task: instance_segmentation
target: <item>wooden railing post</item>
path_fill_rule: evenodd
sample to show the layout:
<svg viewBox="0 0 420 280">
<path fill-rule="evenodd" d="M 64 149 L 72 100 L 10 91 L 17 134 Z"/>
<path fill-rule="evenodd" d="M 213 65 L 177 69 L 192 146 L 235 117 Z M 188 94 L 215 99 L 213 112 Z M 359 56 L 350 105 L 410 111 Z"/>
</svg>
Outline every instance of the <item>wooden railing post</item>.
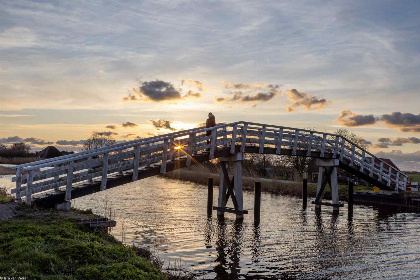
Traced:
<svg viewBox="0 0 420 280">
<path fill-rule="evenodd" d="M 384 171 L 383 166 L 383 161 L 381 161 L 380 164 L 379 180 L 379 181 L 383 181 L 382 175 L 383 173 L 383 169 Z"/>
<path fill-rule="evenodd" d="M 89 157 L 88 160 L 88 179 L 89 184 L 93 184 L 93 176 L 92 172 L 93 168 L 92 169 L 93 165 L 93 157 Z"/>
<path fill-rule="evenodd" d="M 326 143 L 326 139 L 327 135 L 325 134 L 323 134 L 323 138 L 321 146 L 321 151 L 320 156 L 321 158 L 325 156 Z"/>
<path fill-rule="evenodd" d="M 399 189 L 400 175 L 400 171 L 397 171 L 396 180 L 396 186 L 395 190 L 397 191 Z"/>
<path fill-rule="evenodd" d="M 309 157 L 311 155 L 311 151 L 313 138 L 313 132 L 311 131 L 309 135 L 308 145 L 308 149 L 306 155 L 307 156 Z"/>
<path fill-rule="evenodd" d="M 165 139 L 164 142 L 163 146 L 162 159 L 162 163 L 160 173 L 164 173 L 166 172 L 167 156 L 168 143 L 168 139 Z"/>
<path fill-rule="evenodd" d="M 299 135 L 299 130 L 296 129 L 295 132 L 295 136 L 293 145 L 292 154 L 292 155 L 296 155 L 297 150 L 297 146 Z"/>
<path fill-rule="evenodd" d="M 393 167 L 389 166 L 388 173 L 388 181 L 387 186 L 391 186 L 391 182 L 392 176 L 391 178 L 392 174 L 392 168 Z"/>
<path fill-rule="evenodd" d="M 133 165 L 133 170 L 132 181 L 134 181 L 138 180 L 139 160 L 140 162 L 140 145 L 135 148 L 135 153 Z"/>
<path fill-rule="evenodd" d="M 59 165 L 55 164 L 54 167 L 54 171 L 55 169 L 54 174 L 55 172 L 54 177 L 54 190 L 55 192 L 59 192 L 60 191 L 59 188 L 58 184 L 59 176 L 59 170 L 57 170 L 59 167 Z"/>
<path fill-rule="evenodd" d="M 213 178 L 208 178 L 208 192 L 207 209 L 207 217 L 211 217 L 212 216 L 213 198 Z"/>
<path fill-rule="evenodd" d="M 335 143 L 334 150 L 334 154 L 333 158 L 337 158 L 338 156 L 338 152 L 339 146 L 338 148 L 339 144 L 339 138 L 336 134 L 335 137 Z"/>
<path fill-rule="evenodd" d="M 223 127 L 223 146 L 226 146 L 228 142 L 227 139 L 227 129 L 226 125 L 224 126 Z"/>
<path fill-rule="evenodd" d="M 246 145 L 247 129 L 248 125 L 246 122 L 242 128 L 242 133 L 240 134 L 242 134 L 241 138 L 242 136 L 241 143 L 241 152 L 244 153 L 245 151 Z"/>
<path fill-rule="evenodd" d="M 193 156 L 194 152 L 195 137 L 195 133 L 193 133 L 189 135 L 188 146 L 187 151 L 187 155 L 186 166 L 190 166 L 191 164 L 191 160 Z"/>
<path fill-rule="evenodd" d="M 108 163 L 109 158 L 109 154 L 108 152 L 104 154 L 103 160 L 102 177 L 101 185 L 100 190 L 105 190 L 107 185 L 107 177 L 108 167 L 109 161 Z"/>
<path fill-rule="evenodd" d="M 340 156 L 340 160 L 343 160 L 345 152 L 345 139 L 343 136 L 341 143 Z"/>
<path fill-rule="evenodd" d="M 22 168 L 17 168 L 16 173 L 16 196 L 15 200 L 16 202 L 20 202 L 21 200 L 21 192 L 22 174 Z"/>
<path fill-rule="evenodd" d="M 30 170 L 28 176 L 27 182 L 25 190 L 25 196 L 26 203 L 27 205 L 31 205 L 32 199 L 32 187 L 34 174 L 34 170 Z"/>
<path fill-rule="evenodd" d="M 67 179 L 66 189 L 65 196 L 65 201 L 67 201 L 67 202 L 71 200 L 71 194 L 73 179 L 74 161 L 71 161 L 68 166 Z"/>
<path fill-rule="evenodd" d="M 237 126 L 236 123 L 233 127 L 232 133 L 231 146 L 230 153 L 233 154 L 235 153 L 236 139 L 237 130 Z"/>
<path fill-rule="evenodd" d="M 123 159 L 122 158 L 122 152 L 123 152 L 121 148 L 118 152 L 118 158 L 119 156 L 118 163 L 118 173 L 121 177 L 123 175 L 122 168 Z"/>
<path fill-rule="evenodd" d="M 216 146 L 217 136 L 217 128 L 213 128 L 213 130 L 211 132 L 210 148 L 210 152 L 209 159 L 214 159 L 214 154 Z"/>
<path fill-rule="evenodd" d="M 254 189 L 254 224 L 257 225 L 260 223 L 260 216 L 261 210 L 260 212 L 261 204 L 261 183 L 259 182 L 255 182 Z"/>
<path fill-rule="evenodd" d="M 277 145 L 276 149 L 276 153 L 278 154 L 281 154 L 281 148 L 283 141 L 283 128 L 280 128 L 280 129 L 278 133 L 278 141 L 276 147 Z"/>
<path fill-rule="evenodd" d="M 351 166 L 354 166 L 355 156 L 355 145 L 352 145 L 352 149 L 351 162 Z"/>
<path fill-rule="evenodd" d="M 265 140 L 266 132 L 266 126 L 264 125 L 261 132 L 259 144 L 259 152 L 261 155 L 264 151 Z"/>
<path fill-rule="evenodd" d="M 360 171 L 362 172 L 364 171 L 365 157 L 365 150 L 363 150 L 362 153 L 362 159 L 360 167 Z"/>
</svg>

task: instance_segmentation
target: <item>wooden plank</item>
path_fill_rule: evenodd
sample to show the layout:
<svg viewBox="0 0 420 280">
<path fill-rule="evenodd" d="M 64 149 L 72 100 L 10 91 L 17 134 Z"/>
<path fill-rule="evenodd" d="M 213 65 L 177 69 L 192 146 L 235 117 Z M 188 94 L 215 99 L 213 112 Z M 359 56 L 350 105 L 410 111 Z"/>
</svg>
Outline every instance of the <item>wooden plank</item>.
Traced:
<svg viewBox="0 0 420 280">
<path fill-rule="evenodd" d="M 106 190 L 107 180 L 108 165 L 109 153 L 105 153 L 103 157 L 103 161 L 102 176 L 101 186 L 100 189 L 102 190 Z"/>
<path fill-rule="evenodd" d="M 166 171 L 167 157 L 168 140 L 169 139 L 165 139 L 164 141 L 163 148 L 162 159 L 162 163 L 160 172 L 163 173 L 167 172 Z"/>
<path fill-rule="evenodd" d="M 360 166 L 360 171 L 362 172 L 364 171 L 365 157 L 365 150 L 363 150 L 362 153 L 362 160 Z"/>
<path fill-rule="evenodd" d="M 241 138 L 242 136 L 241 143 L 241 150 L 240 150 L 242 153 L 245 152 L 246 143 L 247 133 L 247 129 L 248 125 L 246 122 L 242 128 L 242 133 L 240 134 L 242 134 Z"/>
<path fill-rule="evenodd" d="M 233 154 L 235 153 L 236 139 L 237 129 L 237 125 L 235 125 L 234 124 L 232 133 L 231 146 L 230 153 Z"/>
<path fill-rule="evenodd" d="M 335 136 L 334 149 L 334 156 L 332 157 L 337 158 L 338 156 L 338 152 L 339 146 L 338 148 L 339 144 L 339 137 L 337 136 Z"/>
<path fill-rule="evenodd" d="M 311 154 L 311 150 L 313 138 L 313 132 L 310 132 L 308 143 L 308 145 L 307 154 L 305 155 L 310 156 Z"/>
<path fill-rule="evenodd" d="M 210 152 L 209 159 L 214 159 L 214 154 L 216 146 L 216 138 L 217 128 L 214 128 L 211 132 L 210 148 Z"/>
<path fill-rule="evenodd" d="M 292 155 L 296 155 L 297 150 L 297 146 L 299 135 L 299 130 L 295 130 L 294 141 L 293 146 Z"/>
<path fill-rule="evenodd" d="M 32 170 L 30 171 L 29 171 L 27 184 L 25 190 L 25 200 L 27 205 L 31 205 L 32 199 L 32 187 L 33 177 L 34 171 Z"/>
<path fill-rule="evenodd" d="M 187 160 L 186 165 L 189 166 L 191 165 L 191 160 L 194 152 L 195 138 L 196 138 L 194 133 L 193 133 L 189 135 L 188 146 L 187 151 L 188 157 L 187 155 Z"/>
<path fill-rule="evenodd" d="M 264 150 L 265 141 L 266 133 L 266 127 L 265 124 L 262 128 L 259 141 L 259 153 L 262 154 Z"/>
<path fill-rule="evenodd" d="M 283 128 L 280 128 L 279 132 L 278 133 L 278 143 L 276 147 L 276 153 L 279 154 L 281 153 L 281 149 L 283 142 Z"/>
<path fill-rule="evenodd" d="M 354 166 L 355 160 L 355 145 L 352 145 L 352 149 L 351 160 L 351 166 Z"/>
<path fill-rule="evenodd" d="M 373 173 L 375 166 L 374 168 L 375 164 L 375 157 L 372 156 L 371 158 L 370 169 L 370 177 L 374 177 L 373 176 L 374 173 Z"/>
<path fill-rule="evenodd" d="M 400 171 L 397 171 L 396 180 L 396 190 L 398 190 L 400 181 Z"/>
<path fill-rule="evenodd" d="M 122 159 L 121 159 L 123 151 L 121 150 L 118 151 L 118 157 L 119 155 L 118 160 L 118 162 L 121 162 Z M 118 173 L 119 175 L 123 175 L 122 169 L 120 168 L 119 167 Z"/>
<path fill-rule="evenodd" d="M 21 177 L 22 172 L 22 168 L 17 168 L 16 173 L 16 189 L 15 187 L 16 193 L 15 200 L 18 202 L 22 201 L 21 200 L 21 196 L 20 191 L 21 193 L 21 187 L 22 175 Z"/>
<path fill-rule="evenodd" d="M 65 201 L 70 201 L 71 199 L 71 193 L 73 181 L 73 175 L 74 161 L 71 161 L 68 166 L 67 180 L 66 189 L 65 197 Z"/>
<path fill-rule="evenodd" d="M 248 214 L 248 210 L 235 210 L 234 208 L 224 207 L 213 206 L 213 210 L 217 210 L 219 212 L 225 212 L 237 214 Z"/>
<path fill-rule="evenodd" d="M 345 152 L 345 141 L 346 141 L 344 137 L 343 136 L 341 143 L 340 156 L 340 160 L 343 160 Z"/>
<path fill-rule="evenodd" d="M 140 145 L 135 148 L 135 153 L 133 165 L 133 170 L 132 181 L 137 181 L 138 179 L 138 174 L 140 159 Z"/>
<path fill-rule="evenodd" d="M 383 174 L 383 169 L 384 171 L 383 166 L 383 161 L 381 161 L 380 164 L 379 180 L 380 181 L 382 182 L 383 180 L 382 176 Z"/>
<path fill-rule="evenodd" d="M 389 166 L 388 173 L 388 181 L 387 186 L 390 186 L 391 184 L 391 178 L 392 172 L 392 168 L 393 167 Z"/>
<path fill-rule="evenodd" d="M 321 150 L 320 157 L 324 157 L 325 155 L 326 143 L 326 139 L 327 135 L 325 134 L 323 134 L 322 142 L 321 146 Z"/>
</svg>

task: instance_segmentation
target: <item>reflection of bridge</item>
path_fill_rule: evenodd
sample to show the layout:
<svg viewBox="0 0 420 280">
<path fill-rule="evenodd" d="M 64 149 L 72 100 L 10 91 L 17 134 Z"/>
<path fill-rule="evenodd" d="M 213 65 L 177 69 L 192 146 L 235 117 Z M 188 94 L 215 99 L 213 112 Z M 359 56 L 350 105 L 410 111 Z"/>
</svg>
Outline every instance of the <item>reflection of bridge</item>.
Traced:
<svg viewBox="0 0 420 280">
<path fill-rule="evenodd" d="M 115 144 L 107 147 L 15 166 L 17 170 L 16 175 L 13 179 L 16 183 L 16 188 L 12 190 L 18 201 L 25 197 L 25 201 L 30 204 L 34 200 L 37 205 L 51 206 L 59 202 L 65 202 L 62 206 L 69 207 L 71 199 L 123 184 L 217 158 L 222 162 L 221 166 L 218 209 L 219 214 L 226 212 L 236 213 L 238 218 L 243 215 L 242 178 L 242 161 L 245 153 L 271 154 L 318 158 L 317 162 L 319 166 L 318 192 L 315 201 L 318 205 L 322 204 L 322 194 L 328 182 L 331 186 L 333 207 L 338 207 L 337 166 L 382 189 L 396 191 L 405 190 L 407 179 L 406 175 L 347 139 L 338 135 L 301 129 L 245 122 L 227 123 L 211 128 L 198 128 L 137 140 Z M 226 202 L 231 197 L 235 209 L 226 208 Z M 228 164 L 233 164 L 233 178 L 229 179 Z"/>
</svg>

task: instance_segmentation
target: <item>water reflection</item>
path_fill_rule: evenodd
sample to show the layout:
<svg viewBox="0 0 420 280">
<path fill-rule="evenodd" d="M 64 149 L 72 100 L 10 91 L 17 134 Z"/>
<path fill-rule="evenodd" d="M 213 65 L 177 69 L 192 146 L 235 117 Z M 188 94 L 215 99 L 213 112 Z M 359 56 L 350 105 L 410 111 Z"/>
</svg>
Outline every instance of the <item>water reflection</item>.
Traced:
<svg viewBox="0 0 420 280">
<path fill-rule="evenodd" d="M 217 217 L 207 218 L 206 211 L 207 188 L 203 186 L 159 178 L 151 178 L 75 200 L 74 205 L 82 209 L 92 208 L 96 213 L 102 213 L 106 200 L 116 213 L 117 227 L 113 229 L 113 234 L 120 240 L 124 234 L 127 243 L 154 248 L 157 253 L 168 262 L 179 262 L 203 279 L 274 279 L 292 277 L 307 279 L 361 278 L 374 279 L 399 273 L 407 279 L 417 274 L 419 261 L 416 257 L 420 251 L 418 237 L 420 232 L 419 215 L 414 213 L 398 213 L 365 206 L 354 206 L 353 211 L 343 208 L 340 213 L 335 213 L 328 206 L 316 211 L 312 206 L 303 211 L 300 199 L 266 194 L 262 194 L 261 217 L 260 225 L 254 225 L 252 212 L 253 202 L 253 193 L 244 192 L 244 208 L 250 210 L 243 222 L 235 222 L 234 215 L 225 214 L 225 220 L 219 221 Z M 213 198 L 216 206 L 217 196 Z"/>
</svg>

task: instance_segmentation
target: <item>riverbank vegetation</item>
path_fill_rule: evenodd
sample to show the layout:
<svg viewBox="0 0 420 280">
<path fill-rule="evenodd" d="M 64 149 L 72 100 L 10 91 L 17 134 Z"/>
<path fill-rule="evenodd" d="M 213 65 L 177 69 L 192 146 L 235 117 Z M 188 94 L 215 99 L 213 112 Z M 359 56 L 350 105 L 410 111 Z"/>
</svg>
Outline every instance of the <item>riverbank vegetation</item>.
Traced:
<svg viewBox="0 0 420 280">
<path fill-rule="evenodd" d="M 137 249 L 124 245 L 106 232 L 99 232 L 85 226 L 75 223 L 81 219 L 92 218 L 93 214 L 79 211 L 61 212 L 50 210 L 38 210 L 23 206 L 16 206 L 20 209 L 14 219 L 1 222 L 0 233 L 0 277 L 21 277 L 25 279 L 166 279 L 189 279 L 166 274 L 161 271 L 162 262 L 157 260 L 149 253 L 145 254 L 145 250 Z"/>
</svg>

